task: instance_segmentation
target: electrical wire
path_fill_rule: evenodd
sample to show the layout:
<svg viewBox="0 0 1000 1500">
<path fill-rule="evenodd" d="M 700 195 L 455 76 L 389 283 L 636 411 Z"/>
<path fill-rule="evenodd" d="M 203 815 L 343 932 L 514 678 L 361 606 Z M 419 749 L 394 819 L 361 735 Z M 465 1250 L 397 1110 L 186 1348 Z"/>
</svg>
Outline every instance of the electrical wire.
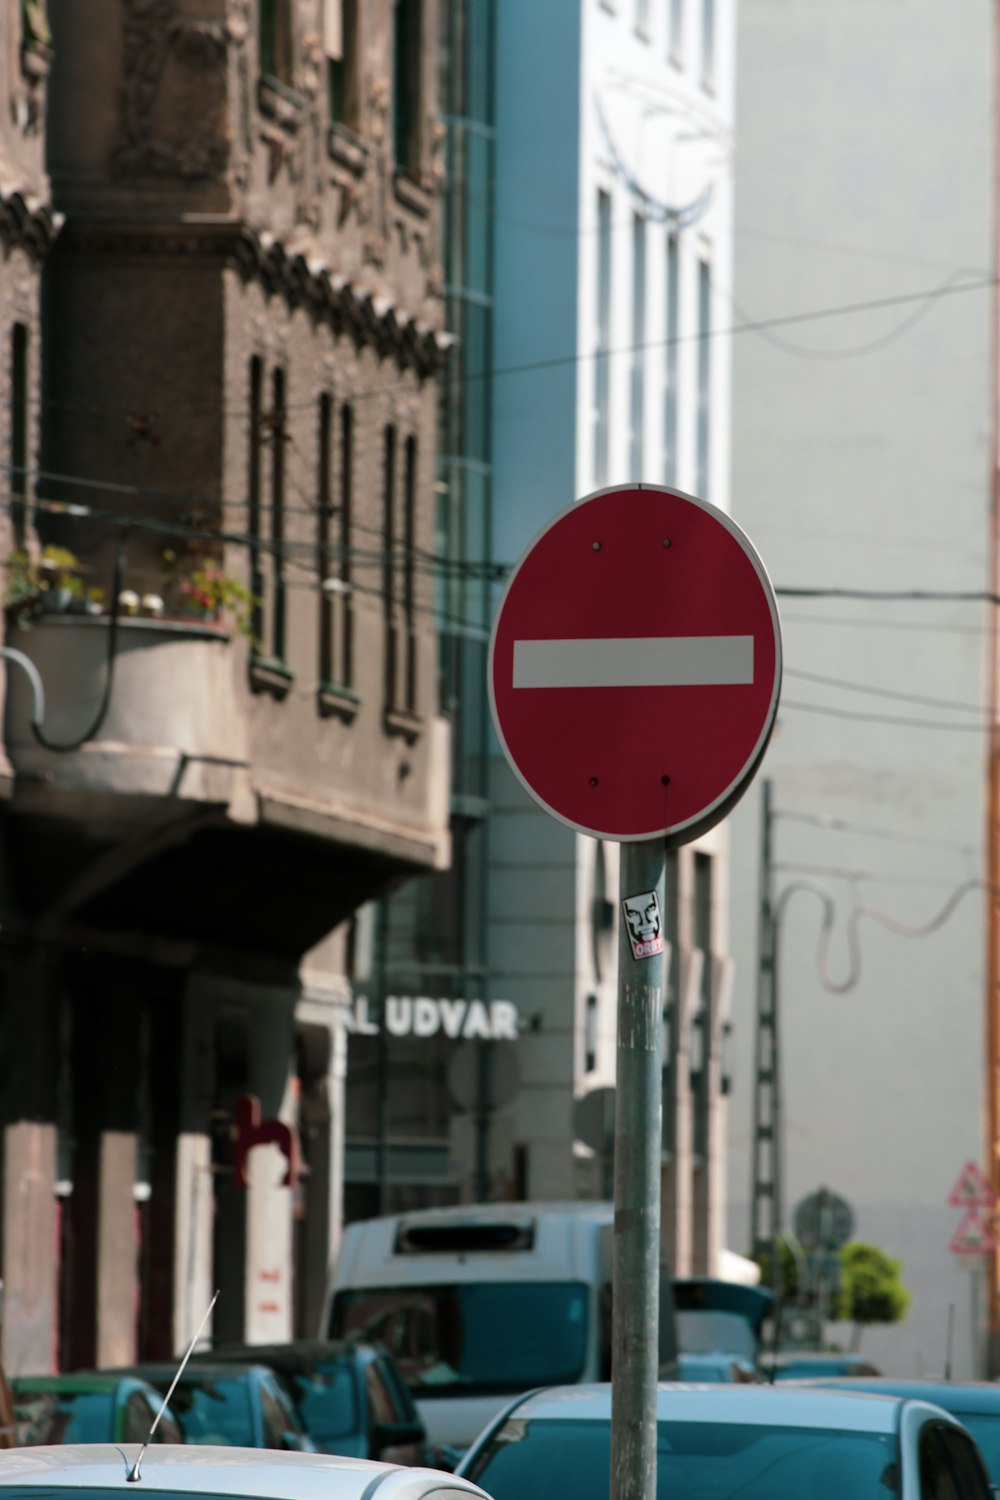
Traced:
<svg viewBox="0 0 1000 1500">
<path fill-rule="evenodd" d="M 857 824 L 847 820 L 822 814 L 812 814 L 775 808 L 772 815 L 777 820 L 798 823 L 837 833 L 858 833 L 870 838 L 920 845 L 926 847 L 955 851 L 966 850 L 968 846 L 952 841 L 945 841 L 864 824 Z"/>
<path fill-rule="evenodd" d="M 796 702 L 782 697 L 779 709 L 811 713 L 852 722 L 879 724 L 890 726 L 962 733 L 974 733 L 981 734 L 992 725 L 992 721 L 985 717 L 980 724 L 964 724 L 866 713 L 839 708 L 834 706 Z"/>
<path fill-rule="evenodd" d="M 972 713 L 980 716 L 984 715 L 984 706 L 980 704 L 975 705 L 917 694 L 913 694 L 898 690 L 859 683 L 848 680 L 807 671 L 797 670 L 786 666 L 783 670 L 783 676 L 871 696 L 941 708 L 956 712 Z"/>
</svg>

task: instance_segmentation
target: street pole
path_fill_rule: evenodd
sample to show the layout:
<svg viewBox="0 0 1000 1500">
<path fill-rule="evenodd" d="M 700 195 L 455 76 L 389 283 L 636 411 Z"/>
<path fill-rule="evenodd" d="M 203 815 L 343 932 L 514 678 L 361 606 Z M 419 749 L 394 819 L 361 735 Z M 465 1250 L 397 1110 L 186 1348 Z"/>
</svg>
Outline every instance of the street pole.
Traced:
<svg viewBox="0 0 1000 1500">
<path fill-rule="evenodd" d="M 1000 1193 L 1000 683 L 1000 610 L 997 605 L 1000 594 L 1000 295 L 994 290 L 992 315 L 993 363 L 989 559 L 988 573 L 991 591 L 987 636 L 988 696 L 988 769 L 985 844 L 987 853 L 986 928 L 985 1065 L 986 1121 L 985 1163 L 988 1180 L 995 1193 Z M 988 1256 L 985 1307 L 985 1347 L 987 1377 L 1000 1377 L 1000 1247 Z M 994 140 L 993 223 L 993 262 L 995 273 L 1000 263 L 1000 99 L 996 84 L 1000 77 L 1000 4 L 993 5 Z"/>
<path fill-rule="evenodd" d="M 654 1500 L 656 1492 L 656 1424 L 659 1339 L 660 1210 L 662 1114 L 661 1076 L 665 962 L 662 917 L 664 908 L 665 842 L 659 838 L 620 845 L 620 897 L 624 906 L 639 910 L 646 922 L 637 930 L 624 913 L 619 925 L 616 1112 L 614 1158 L 614 1215 L 612 1356 L 611 1500 Z"/>
</svg>

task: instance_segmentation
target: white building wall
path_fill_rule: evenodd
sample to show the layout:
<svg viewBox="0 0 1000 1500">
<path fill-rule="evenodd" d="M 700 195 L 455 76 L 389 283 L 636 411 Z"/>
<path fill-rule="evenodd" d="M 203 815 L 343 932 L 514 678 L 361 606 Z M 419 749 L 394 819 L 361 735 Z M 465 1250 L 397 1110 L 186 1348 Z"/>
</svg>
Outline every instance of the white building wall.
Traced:
<svg viewBox="0 0 1000 1500">
<path fill-rule="evenodd" d="M 674 482 L 689 490 L 694 483 L 697 377 L 698 261 L 707 254 L 715 278 L 728 288 L 731 273 L 733 0 L 716 0 L 716 68 L 711 89 L 702 80 L 700 0 L 687 0 L 685 35 L 679 44 L 667 35 L 668 5 L 649 4 L 647 32 L 636 28 L 644 10 L 638 0 L 502 0 L 498 12 L 495 322 L 493 557 L 512 564 L 552 516 L 600 485 L 594 459 L 595 351 L 597 344 L 597 193 L 610 195 L 612 234 L 609 485 L 634 480 L 664 483 L 664 383 L 668 337 L 677 339 L 680 459 Z M 575 836 L 536 807 L 497 755 L 492 780 L 490 919 L 494 984 L 539 1026 L 519 1041 L 523 1088 L 511 1110 L 518 1139 L 528 1145 L 528 1193 L 560 1197 L 600 1190 L 600 1174 L 574 1158 L 572 1101 L 582 1090 L 614 1082 L 617 935 L 594 924 L 603 900 L 617 917 L 618 854 L 611 844 L 598 856 L 594 840 Z M 630 468 L 629 409 L 633 348 L 633 215 L 646 219 L 646 294 L 641 338 L 644 373 L 643 459 L 638 473 Z M 706 498 L 727 509 L 730 369 L 727 338 L 711 339 L 711 482 Z M 666 326 L 666 238 L 678 233 L 681 278 L 678 328 Z M 725 837 L 721 830 L 705 847 L 717 854 L 718 889 L 725 890 Z M 729 311 L 713 293 L 713 321 L 728 327 Z"/>
<path fill-rule="evenodd" d="M 777 587 L 980 591 L 987 586 L 990 289 L 990 239 L 991 13 L 971 0 L 845 0 L 837 6 L 741 0 L 734 323 L 774 320 L 886 299 L 887 305 L 744 334 L 735 341 L 733 510 L 758 545 Z M 900 1258 L 913 1306 L 901 1327 L 866 1332 L 861 1347 L 888 1371 L 911 1375 L 942 1371 L 950 1307 L 955 1309 L 955 1377 L 973 1373 L 972 1311 L 977 1279 L 947 1249 L 961 1216 L 945 1200 L 966 1159 L 983 1159 L 984 893 L 974 884 L 983 875 L 985 654 L 980 603 L 783 597 L 786 674 L 779 724 L 761 774 L 774 780 L 776 888 L 785 898 L 779 950 L 785 1081 L 786 1219 L 804 1196 L 825 1185 L 853 1204 L 857 1236 Z M 730 1113 L 730 1220 L 736 1249 L 744 1249 L 750 1181 L 751 1058 L 761 777 L 731 822 L 735 1093 Z M 811 880 L 835 900 L 836 924 L 828 968 L 838 982 L 850 976 L 847 914 L 869 907 L 912 929 L 938 922 L 925 936 L 911 939 L 867 916 L 859 921 L 858 983 L 841 995 L 823 989 L 817 950 L 821 903 L 796 887 Z"/>
</svg>

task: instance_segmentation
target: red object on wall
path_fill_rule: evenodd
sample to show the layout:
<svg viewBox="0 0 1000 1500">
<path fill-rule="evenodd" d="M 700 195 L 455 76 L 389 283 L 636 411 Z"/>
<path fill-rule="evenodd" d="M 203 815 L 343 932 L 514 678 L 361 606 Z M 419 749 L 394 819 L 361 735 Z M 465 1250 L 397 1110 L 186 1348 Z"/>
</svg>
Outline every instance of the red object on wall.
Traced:
<svg viewBox="0 0 1000 1500">
<path fill-rule="evenodd" d="M 236 1100 L 236 1140 L 234 1160 L 234 1174 L 236 1185 L 247 1188 L 246 1162 L 249 1151 L 258 1145 L 275 1144 L 285 1157 L 288 1165 L 281 1185 L 295 1188 L 298 1181 L 298 1141 L 296 1132 L 285 1123 L 275 1119 L 262 1121 L 260 1101 L 255 1096 L 243 1095 Z"/>
</svg>

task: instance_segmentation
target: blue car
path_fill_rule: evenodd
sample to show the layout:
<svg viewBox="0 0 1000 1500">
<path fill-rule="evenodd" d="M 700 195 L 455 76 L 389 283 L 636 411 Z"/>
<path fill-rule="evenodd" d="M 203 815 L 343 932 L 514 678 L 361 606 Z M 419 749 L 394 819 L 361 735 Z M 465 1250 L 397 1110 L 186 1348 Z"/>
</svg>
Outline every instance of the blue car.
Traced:
<svg viewBox="0 0 1000 1500">
<path fill-rule="evenodd" d="M 256 1364 L 209 1364 L 188 1362 L 172 1395 L 170 1404 L 186 1443 L 220 1445 L 314 1452 L 316 1447 L 306 1434 L 293 1407 L 271 1370 Z M 135 1365 L 125 1372 L 138 1377 L 165 1394 L 177 1373 L 179 1362 Z"/>
</svg>

